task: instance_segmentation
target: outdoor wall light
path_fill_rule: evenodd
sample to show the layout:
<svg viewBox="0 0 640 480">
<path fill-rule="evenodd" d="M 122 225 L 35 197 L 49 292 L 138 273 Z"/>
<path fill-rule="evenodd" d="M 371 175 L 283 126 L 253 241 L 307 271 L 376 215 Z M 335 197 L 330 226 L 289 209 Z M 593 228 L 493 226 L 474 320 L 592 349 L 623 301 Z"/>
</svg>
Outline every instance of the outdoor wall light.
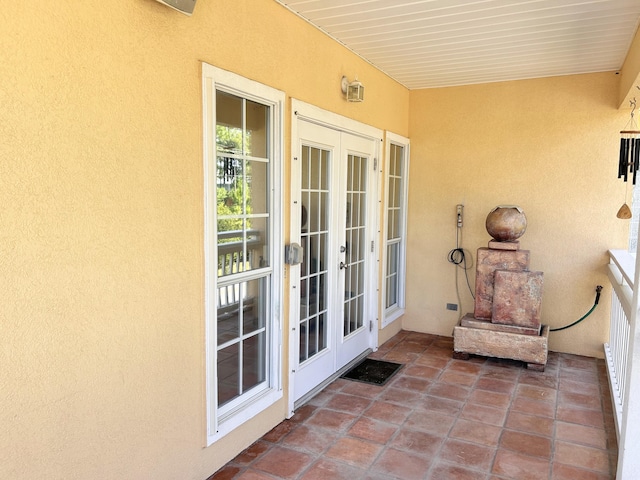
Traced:
<svg viewBox="0 0 640 480">
<path fill-rule="evenodd" d="M 346 96 L 347 101 L 352 102 L 362 102 L 364 98 L 364 86 L 358 81 L 357 77 L 353 82 L 349 82 L 346 76 L 343 76 L 341 80 L 341 87 L 342 91 Z"/>
</svg>

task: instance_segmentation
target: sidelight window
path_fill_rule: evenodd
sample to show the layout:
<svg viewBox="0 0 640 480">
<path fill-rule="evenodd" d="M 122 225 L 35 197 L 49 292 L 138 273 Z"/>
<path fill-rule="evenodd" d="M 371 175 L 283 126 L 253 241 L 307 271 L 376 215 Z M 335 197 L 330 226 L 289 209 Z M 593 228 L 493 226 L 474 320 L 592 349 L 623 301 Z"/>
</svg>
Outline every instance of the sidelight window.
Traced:
<svg viewBox="0 0 640 480">
<path fill-rule="evenodd" d="M 281 130 L 281 111 L 284 98 L 282 92 L 207 65 L 203 65 L 205 121 L 205 252 L 206 290 L 208 438 L 210 443 L 261 411 L 281 397 L 280 374 L 280 273 L 273 265 L 280 265 L 280 205 L 275 199 L 280 198 Z"/>
<path fill-rule="evenodd" d="M 406 220 L 409 140 L 387 132 L 386 161 L 385 228 L 384 274 L 383 279 L 384 318 L 383 325 L 387 325 L 399 317 L 404 312 L 405 278 L 406 263 L 405 259 L 406 241 Z"/>
</svg>

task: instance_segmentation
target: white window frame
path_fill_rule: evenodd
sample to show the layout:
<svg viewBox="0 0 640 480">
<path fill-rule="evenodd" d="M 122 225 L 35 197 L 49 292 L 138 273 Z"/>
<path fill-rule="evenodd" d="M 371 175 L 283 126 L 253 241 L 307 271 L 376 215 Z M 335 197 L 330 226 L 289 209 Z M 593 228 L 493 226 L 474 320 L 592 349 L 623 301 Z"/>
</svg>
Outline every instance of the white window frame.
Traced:
<svg viewBox="0 0 640 480">
<path fill-rule="evenodd" d="M 283 92 L 225 70 L 202 63 L 203 94 L 204 226 L 205 314 L 206 398 L 207 437 L 205 442 L 208 446 L 258 414 L 282 398 L 282 253 L 283 249 L 282 218 L 283 151 L 284 113 L 285 96 Z M 217 398 L 217 262 L 216 177 L 217 173 L 216 148 L 216 93 L 217 89 L 270 107 L 269 172 L 271 177 L 270 204 L 270 246 L 269 279 L 267 289 L 270 293 L 269 304 L 266 314 L 268 347 L 270 352 L 267 374 L 268 381 L 263 388 L 251 390 L 241 397 L 233 411 L 220 415 Z"/>
<path fill-rule="evenodd" d="M 385 134 L 385 156 L 386 162 L 384 179 L 385 183 L 384 196 L 384 217 L 382 233 L 383 242 L 382 261 L 382 282 L 381 297 L 383 312 L 382 324 L 383 328 L 395 321 L 405 313 L 406 269 L 406 236 L 409 172 L 410 142 L 407 138 L 388 131 Z M 400 250 L 398 269 L 398 293 L 396 305 L 386 308 L 387 288 L 387 254 L 389 242 L 387 237 L 388 225 L 388 203 L 391 144 L 403 147 L 402 172 L 401 213 L 401 239 L 398 243 Z"/>
</svg>

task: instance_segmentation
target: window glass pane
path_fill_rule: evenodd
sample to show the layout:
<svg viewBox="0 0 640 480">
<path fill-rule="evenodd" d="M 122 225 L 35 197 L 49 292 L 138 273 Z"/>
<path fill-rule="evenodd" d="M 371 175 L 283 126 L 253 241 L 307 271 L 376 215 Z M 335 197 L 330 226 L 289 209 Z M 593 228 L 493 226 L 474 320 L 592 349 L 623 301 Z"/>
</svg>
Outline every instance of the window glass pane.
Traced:
<svg viewBox="0 0 640 480">
<path fill-rule="evenodd" d="M 217 202 L 217 212 L 218 216 L 225 215 L 235 215 L 243 213 L 243 188 L 243 164 L 242 160 L 233 157 L 225 156 L 219 152 L 217 158 L 216 198 Z"/>
<path fill-rule="evenodd" d="M 401 176 L 401 165 L 402 153 L 403 147 L 393 144 L 390 147 L 390 174 L 394 176 Z"/>
<path fill-rule="evenodd" d="M 251 269 L 264 268 L 270 266 L 269 249 L 269 242 L 268 218 L 249 218 L 247 221 L 247 256 L 248 260 L 247 265 L 247 269 Z"/>
<path fill-rule="evenodd" d="M 396 193 L 397 187 L 397 181 L 396 183 L 397 178 L 390 176 L 388 183 L 388 208 L 394 208 L 398 206 Z"/>
<path fill-rule="evenodd" d="M 265 318 L 266 314 L 265 310 L 267 297 L 265 293 L 265 286 L 266 278 L 259 278 L 261 279 L 252 280 L 243 284 L 242 288 L 243 294 L 242 299 L 243 335 L 250 334 L 265 327 Z"/>
<path fill-rule="evenodd" d="M 241 272 L 246 270 L 246 265 L 244 249 L 243 222 L 242 218 L 231 218 L 218 221 L 218 277 L 230 275 Z"/>
<path fill-rule="evenodd" d="M 396 274 L 387 278 L 386 301 L 385 308 L 389 308 L 397 304 L 397 282 L 398 278 Z"/>
<path fill-rule="evenodd" d="M 218 383 L 218 406 L 221 406 L 239 395 L 240 387 L 239 388 L 240 371 L 239 354 L 240 352 L 239 343 L 235 343 L 225 348 L 218 351 L 217 369 Z"/>
<path fill-rule="evenodd" d="M 402 182 L 401 178 L 398 177 L 393 179 L 393 191 L 389 193 L 393 193 L 393 206 L 397 208 L 401 207 L 402 198 L 401 200 L 402 190 L 402 186 L 401 182 Z"/>
<path fill-rule="evenodd" d="M 268 107 L 264 105 L 251 101 L 247 100 L 246 105 L 246 136 L 245 140 L 246 150 L 246 154 L 256 157 L 266 158 L 268 146 Z"/>
<path fill-rule="evenodd" d="M 240 318 L 238 306 L 239 296 L 239 285 L 235 284 L 218 288 L 217 329 L 218 327 L 217 344 L 221 345 L 238 338 L 240 334 Z"/>
<path fill-rule="evenodd" d="M 390 275 L 397 273 L 398 263 L 399 243 L 394 243 L 387 246 L 387 274 Z"/>
<path fill-rule="evenodd" d="M 396 210 L 391 208 L 389 208 L 387 214 L 387 239 L 394 239 L 395 237 L 394 233 L 396 229 L 395 224 L 396 226 Z"/>
<path fill-rule="evenodd" d="M 224 92 L 216 91 L 216 117 L 217 121 L 216 130 L 216 144 L 218 150 L 227 153 L 242 154 L 243 134 L 242 128 L 243 118 L 243 103 L 241 98 Z"/>
<path fill-rule="evenodd" d="M 245 339 L 243 345 L 243 375 L 242 388 L 244 392 L 266 380 L 266 335 L 264 331 Z"/>
<path fill-rule="evenodd" d="M 247 214 L 263 214 L 268 212 L 268 193 L 269 189 L 268 174 L 268 163 L 259 161 L 247 161 L 246 176 Z"/>
</svg>

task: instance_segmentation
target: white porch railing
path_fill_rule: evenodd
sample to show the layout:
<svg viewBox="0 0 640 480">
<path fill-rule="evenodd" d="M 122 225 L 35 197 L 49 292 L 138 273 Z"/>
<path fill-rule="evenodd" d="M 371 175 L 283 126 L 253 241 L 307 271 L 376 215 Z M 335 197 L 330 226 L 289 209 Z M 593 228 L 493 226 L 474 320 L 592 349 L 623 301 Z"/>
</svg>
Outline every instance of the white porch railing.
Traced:
<svg viewBox="0 0 640 480">
<path fill-rule="evenodd" d="M 622 250 L 610 250 L 610 262 L 608 266 L 608 275 L 612 286 L 609 342 L 604 345 L 613 404 L 615 411 L 615 416 L 617 435 L 620 439 L 622 424 L 630 341 L 630 319 L 631 319 L 635 264 L 635 258 L 627 252 Z"/>
</svg>

